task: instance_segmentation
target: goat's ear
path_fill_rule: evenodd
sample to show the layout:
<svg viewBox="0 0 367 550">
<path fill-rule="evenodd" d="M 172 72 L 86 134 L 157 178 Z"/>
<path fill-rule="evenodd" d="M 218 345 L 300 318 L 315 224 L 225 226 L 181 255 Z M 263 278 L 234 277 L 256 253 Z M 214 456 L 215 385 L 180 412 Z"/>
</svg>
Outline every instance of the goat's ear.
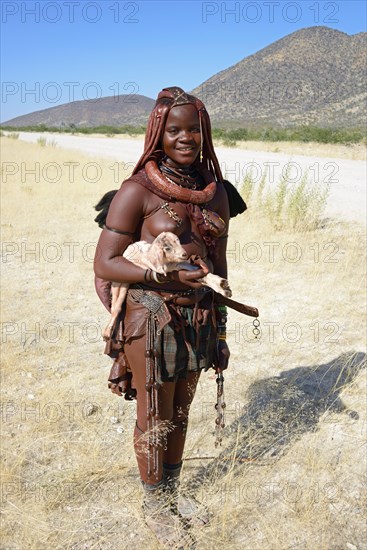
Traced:
<svg viewBox="0 0 367 550">
<path fill-rule="evenodd" d="M 158 259 L 157 264 L 158 262 L 157 271 L 158 271 L 162 273 L 164 271 L 163 267 L 165 263 L 166 260 L 165 253 L 162 246 L 161 250 L 160 248 L 159 250 Z"/>
</svg>

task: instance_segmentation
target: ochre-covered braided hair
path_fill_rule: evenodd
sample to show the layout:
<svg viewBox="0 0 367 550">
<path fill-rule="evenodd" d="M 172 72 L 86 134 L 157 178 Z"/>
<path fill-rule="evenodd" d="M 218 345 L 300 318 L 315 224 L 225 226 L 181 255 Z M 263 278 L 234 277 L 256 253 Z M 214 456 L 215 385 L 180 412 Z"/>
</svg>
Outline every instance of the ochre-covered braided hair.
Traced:
<svg viewBox="0 0 367 550">
<path fill-rule="evenodd" d="M 188 104 L 194 105 L 198 112 L 201 126 L 202 138 L 202 165 L 210 171 L 217 182 L 223 182 L 223 178 L 217 157 L 214 150 L 211 134 L 211 125 L 209 116 L 202 101 L 192 95 L 188 94 L 178 87 L 169 87 L 162 90 L 159 94 L 152 112 L 149 119 L 145 137 L 144 152 L 134 168 L 133 174 L 136 174 L 139 170 L 143 168 L 147 161 L 152 159 L 159 161 L 164 155 L 162 148 L 162 141 L 164 130 L 168 115 L 171 109 L 176 106 Z M 199 166 L 201 161 L 197 158 L 195 164 Z"/>
</svg>

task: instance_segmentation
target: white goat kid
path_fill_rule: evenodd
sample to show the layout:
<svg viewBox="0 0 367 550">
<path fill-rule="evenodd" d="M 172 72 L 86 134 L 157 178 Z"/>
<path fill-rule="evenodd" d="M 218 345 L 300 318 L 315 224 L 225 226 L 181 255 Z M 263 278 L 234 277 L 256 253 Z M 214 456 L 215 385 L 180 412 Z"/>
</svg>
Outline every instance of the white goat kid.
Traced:
<svg viewBox="0 0 367 550">
<path fill-rule="evenodd" d="M 141 241 L 136 242 L 127 247 L 122 256 L 140 267 L 153 270 L 160 274 L 165 274 L 172 271 L 181 269 L 194 270 L 200 267 L 183 261 L 189 258 L 176 235 L 170 232 L 161 232 L 152 243 Z M 120 283 L 112 282 L 111 287 L 112 300 L 110 321 L 104 331 L 103 335 L 105 340 L 109 339 L 116 321 L 126 297 L 129 286 L 129 283 Z M 198 281 L 204 286 L 208 286 L 217 292 L 227 297 L 232 295 L 227 280 L 211 273 L 209 273 Z"/>
</svg>

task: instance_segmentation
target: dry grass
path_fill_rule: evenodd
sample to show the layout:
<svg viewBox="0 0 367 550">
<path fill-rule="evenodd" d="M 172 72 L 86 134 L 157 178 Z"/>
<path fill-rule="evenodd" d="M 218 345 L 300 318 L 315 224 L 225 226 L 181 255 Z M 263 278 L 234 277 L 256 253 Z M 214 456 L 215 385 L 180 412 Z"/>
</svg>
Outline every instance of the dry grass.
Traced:
<svg viewBox="0 0 367 550">
<path fill-rule="evenodd" d="M 365 384 L 363 326 L 364 300 L 363 227 L 340 223 L 304 233 L 276 232 L 250 208 L 248 213 L 232 222 L 228 256 L 231 285 L 236 299 L 260 307 L 263 336 L 257 342 L 252 339 L 251 320 L 231 311 L 228 329 L 232 358 L 226 377 L 227 426 L 222 449 L 214 450 L 214 404 L 216 387 L 213 374 L 202 374 L 192 411 L 184 462 L 184 484 L 208 505 L 212 514 L 211 526 L 196 533 L 198 550 L 223 546 L 229 550 L 340 549 L 364 549 L 366 538 L 362 495 L 365 487 Z M 96 159 L 101 168 L 101 179 L 94 183 L 83 181 L 80 169 L 92 161 L 90 157 L 2 138 L 3 163 L 55 163 L 80 162 L 72 184 L 65 169 L 55 184 L 19 171 L 2 184 L 3 287 L 2 304 L 3 337 L 2 376 L 2 531 L 2 548 L 7 550 L 90 549 L 114 550 L 135 547 L 158 548 L 140 515 L 140 491 L 132 444 L 135 406 L 108 393 L 106 381 L 111 361 L 103 355 L 101 330 L 109 316 L 94 293 L 92 264 L 93 246 L 99 236 L 92 207 L 104 192 L 114 187 L 108 161 Z"/>
</svg>

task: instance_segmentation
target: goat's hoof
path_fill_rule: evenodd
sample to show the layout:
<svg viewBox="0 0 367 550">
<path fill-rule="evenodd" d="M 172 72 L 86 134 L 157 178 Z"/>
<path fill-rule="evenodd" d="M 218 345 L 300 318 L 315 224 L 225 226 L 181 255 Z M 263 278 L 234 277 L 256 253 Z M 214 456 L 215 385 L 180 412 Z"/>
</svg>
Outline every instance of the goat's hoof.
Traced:
<svg viewBox="0 0 367 550">
<path fill-rule="evenodd" d="M 103 340 L 106 341 L 106 342 L 110 340 L 111 336 L 111 330 L 110 328 L 106 328 L 103 333 Z"/>
<path fill-rule="evenodd" d="M 229 286 L 229 284 L 227 280 L 226 279 L 222 279 L 220 283 L 221 290 L 221 294 L 226 297 L 228 297 L 228 298 L 232 296 L 232 292 Z"/>
</svg>

